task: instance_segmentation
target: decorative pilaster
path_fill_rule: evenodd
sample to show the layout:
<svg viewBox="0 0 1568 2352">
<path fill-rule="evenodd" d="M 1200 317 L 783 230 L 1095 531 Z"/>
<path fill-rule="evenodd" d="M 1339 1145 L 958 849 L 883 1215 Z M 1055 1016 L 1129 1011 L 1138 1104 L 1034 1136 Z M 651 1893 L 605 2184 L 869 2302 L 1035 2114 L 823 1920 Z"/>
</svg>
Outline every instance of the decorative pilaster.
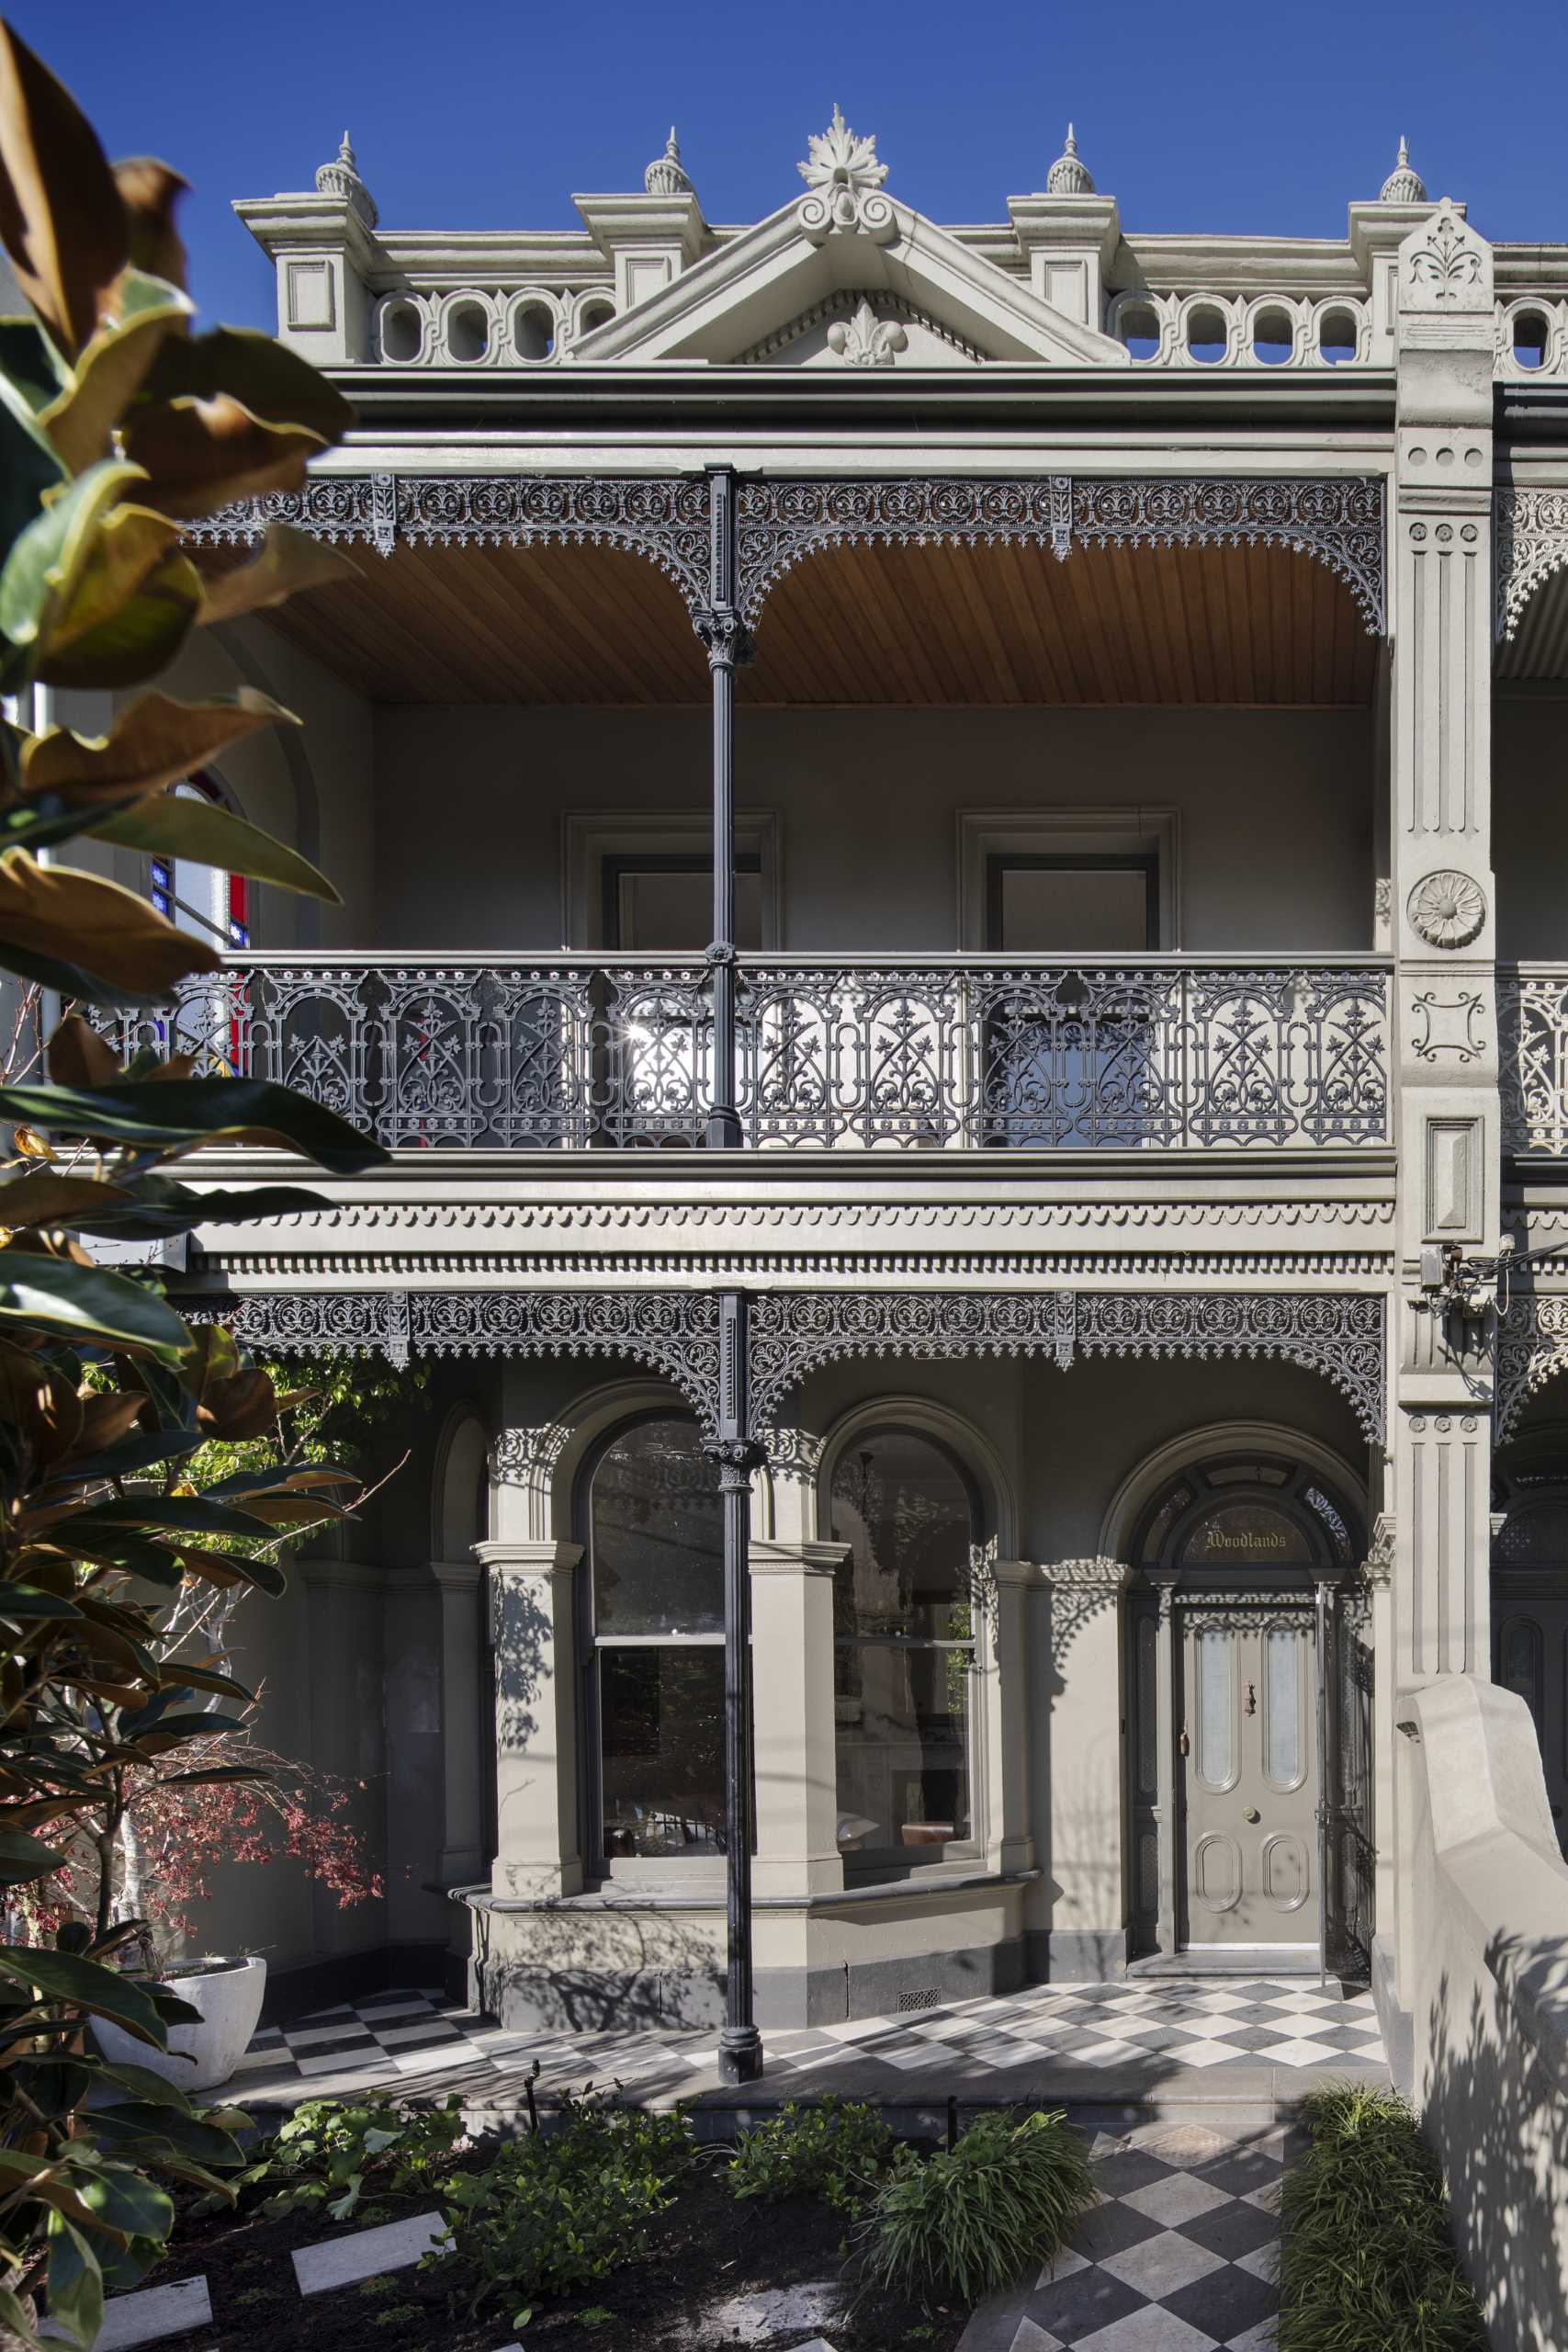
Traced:
<svg viewBox="0 0 1568 2352">
<path fill-rule="evenodd" d="M 984 1610 L 982 1638 L 976 1646 L 977 1759 L 986 1796 L 980 1820 L 987 1869 L 997 1872 L 1031 1869 L 1036 1855 L 1029 1827 L 1031 1739 L 1030 1667 L 1027 1623 L 1031 1591 L 1039 1586 L 1039 1570 L 1028 1562 L 986 1562 L 983 1573 Z"/>
<path fill-rule="evenodd" d="M 1402 1683 L 1451 1671 L 1489 1671 L 1487 1515 L 1492 1388 L 1486 1333 L 1456 1312 L 1432 1312 L 1417 1283 L 1423 1245 L 1495 1251 L 1499 1227 L 1498 1058 L 1491 829 L 1490 736 L 1494 310 L 1492 251 L 1447 199 L 1407 233 L 1398 251 L 1395 628 L 1391 818 L 1404 1293 L 1399 1305 L 1394 1480 L 1396 1674 Z"/>
<path fill-rule="evenodd" d="M 750 1436 L 748 1300 L 740 1290 L 717 1293 L 719 1346 L 717 1433 L 703 1449 L 717 1470 L 723 1516 L 725 1776 L 727 1913 L 727 2018 L 719 2039 L 719 2078 L 729 2085 L 754 2081 L 762 2074 L 762 2045 L 753 2015 L 751 1844 L 753 1810 L 750 1510 L 751 1476 L 766 1458 Z"/>
<path fill-rule="evenodd" d="M 1112 1557 L 1093 1556 L 1051 1562 L 1042 1573 L 1049 1601 L 1050 1715 L 1050 1876 L 1055 1890 L 1050 1926 L 1055 1937 L 1111 1935 L 1123 1927 L 1128 1912 L 1123 1882 L 1122 1758 L 1134 1745 L 1119 1737 L 1122 1707 L 1111 1702 L 1123 1681 L 1121 1597 L 1131 1571 Z"/>
<path fill-rule="evenodd" d="M 766 1662 L 753 1684 L 756 1815 L 755 1886 L 766 1894 L 807 1895 L 841 1890 L 844 1871 L 838 1837 L 833 1620 L 834 1574 L 852 1548 L 844 1543 L 751 1541 L 752 1654 Z"/>
<path fill-rule="evenodd" d="M 492 1890 L 497 1896 L 536 1898 L 580 1894 L 583 1876 L 580 1849 L 574 1577 L 585 1554 L 577 1543 L 488 1541 L 475 1547 L 490 1573 L 495 1666 L 497 1850 L 492 1868 Z"/>
</svg>

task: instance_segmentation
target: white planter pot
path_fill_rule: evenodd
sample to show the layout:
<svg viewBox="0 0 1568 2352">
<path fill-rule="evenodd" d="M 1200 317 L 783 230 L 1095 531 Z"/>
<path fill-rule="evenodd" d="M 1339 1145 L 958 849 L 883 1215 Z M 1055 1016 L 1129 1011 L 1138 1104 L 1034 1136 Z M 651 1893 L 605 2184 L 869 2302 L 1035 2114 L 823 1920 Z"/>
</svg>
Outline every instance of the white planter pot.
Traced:
<svg viewBox="0 0 1568 2352">
<path fill-rule="evenodd" d="M 188 2092 L 205 2090 L 228 2081 L 255 2030 L 265 1992 L 267 1970 L 265 1958 L 248 1957 L 236 1960 L 216 1959 L 176 1965 L 164 1981 L 170 1990 L 201 2012 L 201 2021 L 169 2028 L 167 2052 L 156 2051 L 105 2019 L 95 2020 L 93 2035 L 103 2055 L 112 2063 L 130 2063 L 148 2068 Z"/>
</svg>

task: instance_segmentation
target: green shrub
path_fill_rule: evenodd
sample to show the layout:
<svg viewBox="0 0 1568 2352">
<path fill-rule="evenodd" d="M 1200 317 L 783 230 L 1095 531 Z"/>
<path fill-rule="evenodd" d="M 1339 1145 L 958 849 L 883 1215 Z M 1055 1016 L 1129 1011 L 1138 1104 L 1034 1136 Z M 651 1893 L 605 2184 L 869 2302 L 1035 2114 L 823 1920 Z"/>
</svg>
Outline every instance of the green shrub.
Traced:
<svg viewBox="0 0 1568 2352">
<path fill-rule="evenodd" d="M 368 2179 L 374 2178 L 378 2193 L 400 2198 L 430 2185 L 465 2136 L 460 2100 L 454 2095 L 438 2109 L 404 2111 L 387 2095 L 351 2103 L 318 2099 L 302 2104 L 275 2135 L 264 2142 L 255 2159 L 238 2178 L 241 2188 L 266 2191 L 264 2211 L 276 2216 L 300 2207 L 322 2207 L 330 2218 L 342 2222 L 353 2215 Z"/>
<path fill-rule="evenodd" d="M 483 2174 L 457 2175 L 443 2185 L 442 2196 L 452 2249 L 479 2272 L 470 2308 L 476 2312 L 504 2297 L 513 2302 L 570 2292 L 601 2279 L 648 2247 L 648 2222 L 672 2200 L 674 2185 L 696 2160 L 696 2144 L 685 2114 L 650 2116 L 636 2110 L 569 2102 L 560 2129 L 504 2146 Z"/>
<path fill-rule="evenodd" d="M 1311 2142 L 1308 2153 L 1287 2171 L 1282 2184 L 1280 2352 L 1485 2352 L 1486 2339 L 1479 2311 L 1460 2269 L 1450 2237 L 1440 2170 L 1404 2101 L 1390 2091 L 1348 2086 L 1312 2094 L 1303 2108 Z"/>
<path fill-rule="evenodd" d="M 953 2292 L 970 2304 L 1018 2279 L 1061 2250 L 1077 2213 L 1094 2199 L 1093 2183 L 1080 2139 L 1056 2110 L 1036 2112 L 1014 2126 L 1003 2116 L 983 2118 L 964 2132 L 953 2148 L 922 2159 L 908 2147 L 899 2147 L 869 2215 L 863 2243 L 866 2283 L 918 2299 Z"/>
<path fill-rule="evenodd" d="M 736 2199 L 760 2199 L 772 2204 L 792 2197 L 819 2197 L 830 2205 L 851 2211 L 875 2185 L 893 2154 L 893 2135 L 870 2106 L 829 2095 L 807 2106 L 786 2103 L 776 2116 L 741 2137 L 728 2171 L 731 2191 Z"/>
</svg>

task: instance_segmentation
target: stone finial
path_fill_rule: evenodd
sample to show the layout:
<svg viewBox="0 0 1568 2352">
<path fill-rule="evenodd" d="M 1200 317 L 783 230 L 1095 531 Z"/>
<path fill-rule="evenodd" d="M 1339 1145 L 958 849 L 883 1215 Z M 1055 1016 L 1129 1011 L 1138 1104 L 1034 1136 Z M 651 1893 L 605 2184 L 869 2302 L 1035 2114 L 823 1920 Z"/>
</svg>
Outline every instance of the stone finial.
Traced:
<svg viewBox="0 0 1568 2352">
<path fill-rule="evenodd" d="M 863 232 L 885 243 L 894 232 L 895 218 L 890 200 L 879 194 L 888 168 L 877 160 L 875 137 L 859 138 L 847 124 L 837 103 L 827 132 L 809 136 L 809 160 L 796 165 L 809 190 L 801 206 L 801 219 L 808 235 L 818 241 L 836 231 Z"/>
<path fill-rule="evenodd" d="M 1383 183 L 1380 194 L 1380 201 L 1392 204 L 1423 203 L 1427 201 L 1427 192 L 1424 183 L 1410 163 L 1408 141 L 1403 134 L 1400 139 L 1395 167 Z"/>
<path fill-rule="evenodd" d="M 645 191 L 651 196 L 665 198 L 694 194 L 694 185 L 681 160 L 675 128 L 672 124 L 664 153 L 649 164 L 644 175 Z"/>
<path fill-rule="evenodd" d="M 375 229 L 378 217 L 378 209 L 366 185 L 358 174 L 355 155 L 345 129 L 336 159 L 318 168 L 314 180 L 318 192 L 336 197 L 352 208 L 368 229 Z"/>
<path fill-rule="evenodd" d="M 1053 196 L 1078 196 L 1095 193 L 1095 183 L 1079 154 L 1073 124 L 1069 121 L 1063 153 L 1051 166 L 1046 178 L 1046 192 Z"/>
</svg>

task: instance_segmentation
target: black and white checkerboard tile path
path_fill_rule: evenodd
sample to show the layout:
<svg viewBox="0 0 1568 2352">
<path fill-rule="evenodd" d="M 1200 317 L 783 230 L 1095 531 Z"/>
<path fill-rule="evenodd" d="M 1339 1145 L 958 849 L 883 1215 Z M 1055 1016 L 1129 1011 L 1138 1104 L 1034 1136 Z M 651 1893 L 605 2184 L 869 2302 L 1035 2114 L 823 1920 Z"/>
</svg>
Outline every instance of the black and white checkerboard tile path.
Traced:
<svg viewBox="0 0 1568 2352">
<path fill-rule="evenodd" d="M 1067 2069 L 1106 2081 L 1191 2071 L 1222 2089 L 1227 2068 L 1381 2068 L 1384 2055 L 1371 1996 L 1295 1980 L 1226 1979 L 1042 1985 L 1012 1996 L 978 1999 L 915 2016 L 873 2018 L 766 2034 L 770 2082 L 803 2091 L 831 2088 L 840 2077 L 863 2097 L 882 2086 L 889 2096 L 1006 2091 L 1010 2080 Z M 417 2086 L 420 2077 L 450 2075 L 464 2086 L 500 2087 L 540 2061 L 542 2089 L 592 2077 L 658 2089 L 704 2089 L 716 2078 L 716 2051 L 711 2034 L 644 2027 L 574 2033 L 510 2031 L 429 1990 L 390 1993 L 258 2033 L 233 2076 L 234 2091 L 260 2098 L 272 2090 L 295 2100 L 316 2086 L 332 2094 L 364 2083 Z"/>
<path fill-rule="evenodd" d="M 1086 2218 L 1068 2250 L 1031 2286 L 993 2299 L 976 2312 L 961 2341 L 960 2352 L 1265 2352 L 1276 2343 L 1279 2186 L 1290 2140 L 1280 2129 L 1233 2144 L 1200 2127 L 1155 2125 L 1125 2141 L 1100 2137 L 1090 2149 L 1102 2201 Z"/>
</svg>

